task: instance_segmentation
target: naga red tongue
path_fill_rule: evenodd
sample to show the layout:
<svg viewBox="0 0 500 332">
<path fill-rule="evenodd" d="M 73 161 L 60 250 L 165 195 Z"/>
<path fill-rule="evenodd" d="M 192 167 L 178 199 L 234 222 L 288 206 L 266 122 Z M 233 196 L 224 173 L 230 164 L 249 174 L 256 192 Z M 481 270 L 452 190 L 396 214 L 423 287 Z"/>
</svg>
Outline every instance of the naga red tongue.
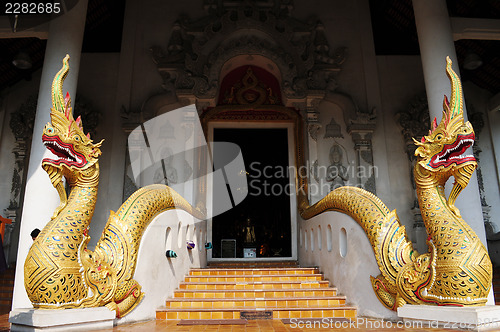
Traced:
<svg viewBox="0 0 500 332">
<path fill-rule="evenodd" d="M 453 164 L 462 164 L 471 161 L 475 161 L 475 158 L 471 155 L 464 155 L 465 151 L 473 144 L 475 136 L 472 132 L 471 134 L 465 135 L 458 135 L 456 141 L 452 144 L 444 145 L 442 151 L 434 155 L 429 162 L 429 166 L 436 168 L 442 166 L 447 167 Z"/>
<path fill-rule="evenodd" d="M 85 156 L 75 151 L 72 145 L 62 142 L 58 137 L 54 137 L 43 135 L 42 140 L 47 149 L 60 158 L 56 160 L 48 158 L 44 158 L 43 162 L 47 162 L 59 165 L 63 163 L 69 166 L 82 167 L 87 163 Z"/>
</svg>

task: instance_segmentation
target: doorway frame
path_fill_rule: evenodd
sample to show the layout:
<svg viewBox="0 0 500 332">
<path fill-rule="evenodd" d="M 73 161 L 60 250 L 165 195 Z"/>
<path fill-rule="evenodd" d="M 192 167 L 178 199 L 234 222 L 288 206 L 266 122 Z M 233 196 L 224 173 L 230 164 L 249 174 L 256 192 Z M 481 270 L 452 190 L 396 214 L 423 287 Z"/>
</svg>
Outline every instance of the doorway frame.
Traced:
<svg viewBox="0 0 500 332">
<path fill-rule="evenodd" d="M 201 117 L 202 126 L 209 146 L 213 141 L 214 129 L 223 128 L 242 129 L 246 128 L 261 129 L 286 128 L 288 144 L 288 166 L 294 172 L 289 172 L 290 198 L 290 215 L 292 256 L 283 257 L 249 258 L 218 258 L 212 257 L 212 251 L 207 252 L 207 262 L 230 261 L 275 261 L 298 260 L 298 210 L 302 196 L 301 192 L 304 188 L 304 180 L 299 171 L 304 164 L 303 159 L 303 153 L 302 118 L 298 111 L 287 107 L 275 105 L 261 105 L 255 108 L 248 105 L 226 105 L 215 107 L 204 112 Z M 211 210 L 212 204 L 212 177 L 208 175 L 205 191 L 207 193 L 205 207 Z M 211 217 L 207 221 L 207 241 L 212 242 L 213 221 Z M 211 160 L 207 160 L 207 167 L 211 167 Z"/>
</svg>

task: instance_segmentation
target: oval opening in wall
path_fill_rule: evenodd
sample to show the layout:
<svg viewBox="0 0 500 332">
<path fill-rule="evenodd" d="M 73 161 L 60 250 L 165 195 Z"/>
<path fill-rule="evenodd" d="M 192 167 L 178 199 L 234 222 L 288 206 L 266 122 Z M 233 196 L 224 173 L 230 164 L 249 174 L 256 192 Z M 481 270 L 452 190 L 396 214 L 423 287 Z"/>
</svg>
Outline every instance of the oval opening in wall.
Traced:
<svg viewBox="0 0 500 332">
<path fill-rule="evenodd" d="M 327 249 L 329 253 L 332 249 L 332 230 L 331 225 L 328 225 L 327 230 L 326 236 L 327 238 Z"/>
<path fill-rule="evenodd" d="M 303 232 L 302 227 L 299 231 L 299 246 L 302 247 L 303 243 Z"/>
<path fill-rule="evenodd" d="M 198 249 L 201 253 L 202 250 L 202 247 L 204 247 L 206 241 L 205 240 L 203 236 L 203 229 L 201 228 L 200 227 L 199 232 L 198 242 L 199 241 Z"/>
<path fill-rule="evenodd" d="M 314 250 L 314 230 L 315 229 L 311 228 L 310 237 L 311 252 L 315 251 Z"/>
<path fill-rule="evenodd" d="M 321 227 L 322 226 L 318 225 L 318 231 L 317 235 L 318 247 L 319 250 L 322 250 L 322 232 Z"/>
<path fill-rule="evenodd" d="M 171 233 L 171 228 L 169 227 L 167 227 L 165 238 L 165 250 L 172 250 L 172 237 L 170 233 Z"/>
<path fill-rule="evenodd" d="M 308 251 L 308 241 L 307 236 L 308 238 L 308 234 L 307 230 L 305 230 L 304 235 L 304 245 L 305 251 Z"/>
<path fill-rule="evenodd" d="M 177 236 L 177 242 L 178 248 L 182 248 L 183 246 L 183 242 L 181 230 L 182 228 L 182 223 L 180 222 L 178 223 Z"/>
<path fill-rule="evenodd" d="M 339 235 L 339 249 L 341 257 L 345 257 L 347 253 L 347 234 L 345 228 L 342 227 L 340 230 Z"/>
</svg>

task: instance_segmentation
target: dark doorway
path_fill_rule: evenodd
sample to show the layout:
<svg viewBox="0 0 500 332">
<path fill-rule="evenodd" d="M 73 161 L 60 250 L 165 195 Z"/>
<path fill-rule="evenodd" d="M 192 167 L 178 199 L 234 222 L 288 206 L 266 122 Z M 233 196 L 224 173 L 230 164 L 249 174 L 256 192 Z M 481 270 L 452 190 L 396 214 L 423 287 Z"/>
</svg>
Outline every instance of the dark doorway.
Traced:
<svg viewBox="0 0 500 332">
<path fill-rule="evenodd" d="M 248 195 L 239 205 L 212 219 L 212 237 L 213 247 L 212 258 L 252 258 L 291 257 L 291 232 L 288 133 L 286 128 L 260 129 L 238 129 L 214 128 L 214 142 L 229 142 L 237 144 L 241 149 L 247 174 Z M 215 161 L 222 151 L 217 151 L 216 145 L 213 154 Z M 216 205 L 218 197 L 213 197 L 213 201 Z"/>
</svg>

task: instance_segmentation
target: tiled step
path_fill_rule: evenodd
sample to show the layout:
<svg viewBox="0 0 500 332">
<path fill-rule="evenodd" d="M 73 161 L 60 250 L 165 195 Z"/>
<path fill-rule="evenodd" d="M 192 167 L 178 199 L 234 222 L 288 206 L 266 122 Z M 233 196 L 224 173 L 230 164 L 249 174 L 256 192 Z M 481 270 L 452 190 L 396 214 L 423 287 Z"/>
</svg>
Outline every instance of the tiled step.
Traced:
<svg viewBox="0 0 500 332">
<path fill-rule="evenodd" d="M 288 289 L 299 288 L 304 289 L 328 287 L 329 282 L 325 280 L 320 280 L 318 281 L 287 281 L 279 282 L 281 281 L 265 282 L 181 282 L 179 286 L 180 289 L 193 290 L 234 290 L 257 289 Z"/>
<path fill-rule="evenodd" d="M 310 296 L 336 296 L 336 289 L 327 287 L 323 288 L 319 288 L 306 289 L 302 288 L 278 289 L 270 289 L 266 290 L 262 289 L 255 289 L 215 290 L 177 290 L 173 293 L 175 298 L 241 298 L 257 297 L 272 298 L 293 297 L 297 296 L 301 297 Z"/>
<path fill-rule="evenodd" d="M 214 309 L 240 307 L 273 308 L 285 308 L 309 307 L 318 306 L 336 306 L 345 305 L 345 297 L 341 296 L 330 296 L 314 297 L 309 297 L 270 298 L 258 297 L 250 297 L 229 299 L 225 298 L 220 298 L 215 301 L 212 299 L 186 298 L 176 298 L 167 300 L 166 304 L 166 308 L 210 308 Z"/>
<path fill-rule="evenodd" d="M 205 276 L 187 276 L 185 279 L 186 282 L 259 282 L 282 281 L 318 281 L 322 280 L 322 275 L 318 274 L 304 274 L 300 275 L 284 274 L 277 274 L 275 275 L 217 275 L 213 276 L 209 275 Z"/>
<path fill-rule="evenodd" d="M 266 275 L 296 275 L 315 274 L 319 274 L 319 268 L 285 268 L 279 269 L 273 268 L 250 268 L 246 269 L 242 268 L 229 268 L 227 269 L 217 268 L 215 269 L 191 269 L 188 276 L 250 276 L 257 275 L 261 276 Z"/>
<path fill-rule="evenodd" d="M 271 311 L 273 319 L 294 318 L 331 318 L 335 317 L 350 318 L 356 317 L 356 308 L 348 306 L 341 306 L 337 307 L 312 307 L 290 308 L 266 308 L 238 307 L 227 309 L 200 309 L 196 308 L 188 309 L 173 309 L 161 308 L 156 311 L 156 319 L 170 319 L 174 320 L 187 319 L 240 319 L 242 312 L 254 311 L 258 313 L 265 311 Z"/>
<path fill-rule="evenodd" d="M 208 264 L 208 268 L 267 268 L 265 267 L 272 268 L 288 268 L 286 267 L 294 268 L 299 266 L 297 261 L 264 261 L 258 260 L 260 261 L 246 262 L 212 262 Z"/>
<path fill-rule="evenodd" d="M 255 316 L 277 319 L 288 318 L 352 318 L 356 316 L 356 307 L 346 306 L 346 297 L 337 295 L 337 289 L 329 286 L 329 282 L 324 279 L 318 268 L 281 267 L 263 266 L 256 268 L 244 268 L 238 267 L 198 269 L 192 269 L 174 293 L 173 298 L 167 299 L 165 307 L 157 310 L 157 319 L 237 319 Z"/>
</svg>

